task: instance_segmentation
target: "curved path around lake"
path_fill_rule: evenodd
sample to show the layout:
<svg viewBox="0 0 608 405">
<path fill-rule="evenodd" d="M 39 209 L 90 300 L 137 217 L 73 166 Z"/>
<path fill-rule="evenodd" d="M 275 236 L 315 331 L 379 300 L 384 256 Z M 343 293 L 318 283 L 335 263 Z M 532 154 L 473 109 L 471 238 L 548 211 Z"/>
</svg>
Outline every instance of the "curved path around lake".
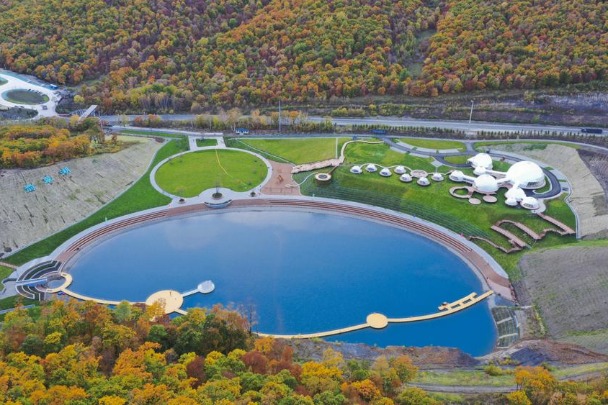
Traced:
<svg viewBox="0 0 608 405">
<path fill-rule="evenodd" d="M 492 295 L 494 292 L 490 290 L 478 296 L 476 293 L 472 293 L 465 297 L 451 303 L 446 303 L 439 306 L 440 311 L 435 313 L 424 315 L 401 318 L 388 318 L 382 314 L 374 313 L 367 316 L 366 323 L 328 331 L 305 334 L 280 335 L 276 334 L 256 333 L 260 336 L 269 336 L 277 338 L 292 339 L 322 338 L 346 333 L 367 328 L 379 329 L 383 329 L 391 323 L 403 323 L 416 322 L 439 318 L 453 314 L 474 305 Z"/>
<path fill-rule="evenodd" d="M 295 209 L 313 212 L 330 212 L 362 218 L 405 229 L 436 241 L 459 256 L 467 262 L 489 289 L 493 290 L 497 295 L 514 302 L 515 298 L 507 275 L 491 256 L 466 238 L 437 225 L 405 214 L 357 203 L 337 201 L 322 198 L 294 196 L 258 197 L 251 198 L 236 198 L 229 200 L 230 204 L 225 210 L 247 210 L 268 207 L 275 209 Z M 68 240 L 53 252 L 49 257 L 62 263 L 59 270 L 63 269 L 69 260 L 87 246 L 99 239 L 134 226 L 138 226 L 151 221 L 164 220 L 175 216 L 216 212 L 203 201 L 192 202 L 153 209 L 115 219 L 99 224 Z M 226 198 L 231 199 L 229 193 Z"/>
</svg>

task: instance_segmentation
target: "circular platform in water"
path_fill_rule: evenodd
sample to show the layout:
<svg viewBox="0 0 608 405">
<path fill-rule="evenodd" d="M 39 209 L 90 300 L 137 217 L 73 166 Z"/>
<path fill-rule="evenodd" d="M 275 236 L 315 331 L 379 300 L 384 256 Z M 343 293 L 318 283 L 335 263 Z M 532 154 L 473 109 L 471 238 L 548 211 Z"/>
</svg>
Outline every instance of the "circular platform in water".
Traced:
<svg viewBox="0 0 608 405">
<path fill-rule="evenodd" d="M 197 287 L 198 291 L 203 294 L 207 294 L 212 292 L 215 290 L 215 286 L 213 282 L 209 280 L 199 283 Z"/>
<path fill-rule="evenodd" d="M 382 314 L 376 313 L 372 313 L 367 316 L 366 321 L 369 326 L 375 329 L 381 329 L 385 328 L 388 324 L 388 320 L 386 316 Z"/>
<path fill-rule="evenodd" d="M 178 291 L 170 290 L 162 290 L 164 291 L 159 291 L 153 294 L 146 299 L 145 303 L 149 306 L 157 302 L 159 302 L 164 306 L 164 310 L 166 314 L 174 312 L 178 309 L 180 309 L 183 303 L 183 299 L 182 295 Z"/>
</svg>

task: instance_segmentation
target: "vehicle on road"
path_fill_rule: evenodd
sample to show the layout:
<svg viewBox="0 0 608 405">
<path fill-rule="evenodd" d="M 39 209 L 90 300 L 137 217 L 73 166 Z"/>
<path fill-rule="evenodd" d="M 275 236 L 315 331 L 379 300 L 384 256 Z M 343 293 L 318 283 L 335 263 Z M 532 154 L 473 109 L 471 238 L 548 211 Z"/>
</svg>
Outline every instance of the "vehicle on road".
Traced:
<svg viewBox="0 0 608 405">
<path fill-rule="evenodd" d="M 581 131 L 582 133 L 597 134 L 602 134 L 603 132 L 604 131 L 600 128 L 582 128 Z"/>
</svg>

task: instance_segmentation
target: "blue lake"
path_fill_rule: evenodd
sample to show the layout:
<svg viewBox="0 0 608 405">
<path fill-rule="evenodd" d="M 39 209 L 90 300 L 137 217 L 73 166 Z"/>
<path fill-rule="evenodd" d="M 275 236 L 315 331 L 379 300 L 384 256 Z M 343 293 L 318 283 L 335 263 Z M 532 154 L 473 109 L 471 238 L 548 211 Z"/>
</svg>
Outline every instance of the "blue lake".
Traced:
<svg viewBox="0 0 608 405">
<path fill-rule="evenodd" d="M 253 329 L 261 332 L 283 334 L 318 332 L 363 323 L 369 313 L 378 312 L 392 318 L 434 313 L 442 302 L 456 300 L 472 292 L 483 293 L 481 283 L 471 269 L 457 256 L 437 243 L 403 230 L 364 220 L 328 214 L 266 210 L 262 211 L 236 211 L 184 217 L 149 224 L 115 235 L 96 244 L 71 261 L 68 268 L 74 279 L 70 289 L 81 294 L 113 300 L 143 301 L 155 291 L 170 289 L 185 292 L 196 288 L 197 284 L 208 279 L 215 283 L 217 289 L 209 295 L 195 294 L 185 299 L 184 307 L 211 306 L 216 303 L 239 305 L 255 310 L 257 321 Z M 368 329 L 338 336 L 330 340 L 367 343 L 376 345 L 441 346 L 457 347 L 473 355 L 485 354 L 492 350 L 496 337 L 496 332 L 488 305 L 483 302 L 461 312 L 436 320 L 404 324 L 392 324 L 382 330 Z"/>
</svg>

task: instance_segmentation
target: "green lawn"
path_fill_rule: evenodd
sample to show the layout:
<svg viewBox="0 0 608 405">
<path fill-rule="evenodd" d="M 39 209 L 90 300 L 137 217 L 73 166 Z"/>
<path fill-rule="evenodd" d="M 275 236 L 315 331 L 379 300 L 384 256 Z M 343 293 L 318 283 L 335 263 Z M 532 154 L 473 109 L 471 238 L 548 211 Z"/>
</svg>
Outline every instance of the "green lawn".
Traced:
<svg viewBox="0 0 608 405">
<path fill-rule="evenodd" d="M 198 139 L 196 140 L 196 144 L 199 148 L 200 147 L 217 146 L 217 140 L 215 139 Z"/>
<path fill-rule="evenodd" d="M 4 287 L 2 280 L 3 280 L 10 275 L 13 271 L 11 268 L 0 265 L 0 289 L 1 291 Z"/>
<path fill-rule="evenodd" d="M 400 137 L 402 138 L 396 138 L 395 141 L 402 141 L 410 145 L 417 147 L 431 149 L 458 149 L 465 150 L 466 148 L 465 144 L 459 141 L 443 140 L 431 139 Z"/>
<path fill-rule="evenodd" d="M 475 142 L 473 146 L 474 149 L 477 150 L 498 145 L 507 145 L 512 144 L 525 145 L 523 150 L 544 150 L 548 145 L 552 144 L 561 145 L 576 149 L 580 149 L 580 145 L 570 143 L 555 141 L 538 141 L 528 140 L 524 141 L 510 140 L 504 141 L 483 141 Z"/>
<path fill-rule="evenodd" d="M 189 153 L 175 158 L 164 164 L 156 173 L 156 180 L 159 186 L 169 193 L 183 197 L 193 197 L 198 195 L 204 190 L 212 188 L 218 185 L 236 191 L 247 191 L 259 185 L 266 177 L 268 169 L 262 160 L 248 153 L 231 150 L 216 149 Z"/>
<path fill-rule="evenodd" d="M 30 91 L 19 89 L 7 91 L 1 95 L 6 99 L 6 100 L 17 104 L 30 105 L 36 105 L 45 103 L 49 101 L 49 98 L 45 94 L 34 91 Z"/>
<path fill-rule="evenodd" d="M 0 310 L 10 309 L 11 308 L 15 308 L 19 302 L 21 305 L 27 305 L 36 304 L 40 302 L 38 301 L 28 299 L 18 295 L 0 299 Z"/>
<path fill-rule="evenodd" d="M 128 214 L 155 207 L 166 205 L 170 202 L 169 198 L 159 193 L 150 185 L 149 176 L 151 169 L 162 160 L 177 153 L 187 150 L 188 145 L 184 137 L 170 141 L 158 151 L 148 171 L 124 193 L 84 220 L 70 227 L 24 249 L 3 260 L 13 264 L 23 264 L 30 260 L 47 255 L 62 243 L 71 237 L 94 225 L 101 223 L 107 219 L 111 219 Z"/>
<path fill-rule="evenodd" d="M 444 158 L 447 162 L 455 164 L 466 164 L 468 159 L 473 156 L 469 155 L 462 155 L 460 156 L 445 156 Z"/>
<path fill-rule="evenodd" d="M 313 162 L 335 158 L 339 155 L 341 145 L 349 139 L 345 138 L 313 138 L 305 139 L 241 139 L 234 143 L 234 147 L 243 147 L 243 145 L 249 146 L 253 151 L 263 151 L 267 153 L 269 158 L 275 160 L 281 160 L 295 164 L 300 164 Z M 273 158 L 278 157 L 282 159 Z"/>
<path fill-rule="evenodd" d="M 160 137 L 173 138 L 181 138 L 185 135 L 182 135 L 178 133 L 165 132 L 161 132 L 142 130 L 122 130 L 118 133 L 122 134 L 133 135 L 142 135 L 152 137 L 156 136 Z"/>
<path fill-rule="evenodd" d="M 415 383 L 433 385 L 458 386 L 493 386 L 502 387 L 515 385 L 514 375 L 508 374 L 497 376 L 491 376 L 482 370 L 450 370 L 449 372 L 435 371 L 419 371 L 413 382 Z"/>
</svg>

